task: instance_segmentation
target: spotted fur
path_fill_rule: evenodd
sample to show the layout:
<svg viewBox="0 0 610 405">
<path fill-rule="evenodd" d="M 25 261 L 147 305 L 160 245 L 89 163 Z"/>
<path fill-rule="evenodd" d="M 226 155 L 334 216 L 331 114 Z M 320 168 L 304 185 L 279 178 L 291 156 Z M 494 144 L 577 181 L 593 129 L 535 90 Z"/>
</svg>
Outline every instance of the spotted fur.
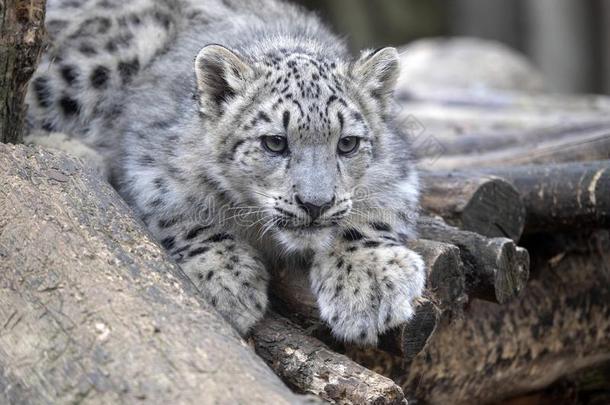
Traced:
<svg viewBox="0 0 610 405">
<path fill-rule="evenodd" d="M 78 141 L 94 152 L 101 169 L 215 308 L 244 334 L 265 314 L 268 279 L 276 268 L 296 262 L 307 263 L 322 317 L 340 339 L 374 344 L 379 334 L 410 318 L 425 281 L 422 259 L 403 245 L 404 239 L 413 237 L 418 195 L 417 176 L 409 157 L 409 142 L 393 123 L 392 94 L 399 70 L 398 56 L 393 47 L 364 52 L 354 61 L 342 43 L 311 15 L 290 4 L 274 0 L 48 0 L 48 21 L 51 43 L 29 88 L 30 120 L 33 129 L 70 134 L 70 143 Z M 341 144 L 357 146 L 353 150 L 342 151 Z M 268 139 L 274 141 L 276 150 L 269 149 Z"/>
</svg>

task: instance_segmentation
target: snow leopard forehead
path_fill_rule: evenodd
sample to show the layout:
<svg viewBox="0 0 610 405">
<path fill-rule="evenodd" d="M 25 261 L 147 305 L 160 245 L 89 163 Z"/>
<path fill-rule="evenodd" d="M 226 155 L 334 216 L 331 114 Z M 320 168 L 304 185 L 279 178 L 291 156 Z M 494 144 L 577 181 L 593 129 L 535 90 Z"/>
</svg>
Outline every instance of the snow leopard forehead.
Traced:
<svg viewBox="0 0 610 405">
<path fill-rule="evenodd" d="M 299 141 L 327 141 L 344 128 L 347 113 L 361 121 L 361 115 L 347 97 L 345 76 L 342 67 L 335 61 L 315 57 L 302 53 L 291 53 L 269 55 L 269 59 L 262 62 L 264 75 L 264 82 L 263 87 L 269 96 L 261 106 L 260 111 L 269 110 L 273 112 L 280 111 L 282 118 L 282 124 L 284 131 L 300 135 Z"/>
</svg>

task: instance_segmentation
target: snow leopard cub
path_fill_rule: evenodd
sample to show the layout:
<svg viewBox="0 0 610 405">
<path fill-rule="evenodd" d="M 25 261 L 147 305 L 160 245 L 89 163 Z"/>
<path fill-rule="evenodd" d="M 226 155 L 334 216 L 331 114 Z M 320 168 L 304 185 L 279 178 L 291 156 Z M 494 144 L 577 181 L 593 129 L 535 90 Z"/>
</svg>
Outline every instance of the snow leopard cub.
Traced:
<svg viewBox="0 0 610 405">
<path fill-rule="evenodd" d="M 131 2 L 111 0 L 49 0 L 47 14 L 52 42 L 29 88 L 30 120 L 34 128 L 64 132 L 97 152 L 112 182 L 211 304 L 244 335 L 266 313 L 267 289 L 271 269 L 299 261 L 308 263 L 312 291 L 316 295 L 321 315 L 340 339 L 374 344 L 381 333 L 409 319 L 424 287 L 425 277 L 422 258 L 404 246 L 404 240 L 413 237 L 418 195 L 417 175 L 409 158 L 409 141 L 394 127 L 391 96 L 399 71 L 399 59 L 395 48 L 366 51 L 353 61 L 342 42 L 311 15 L 290 4 L 274 0 L 140 0 Z"/>
</svg>

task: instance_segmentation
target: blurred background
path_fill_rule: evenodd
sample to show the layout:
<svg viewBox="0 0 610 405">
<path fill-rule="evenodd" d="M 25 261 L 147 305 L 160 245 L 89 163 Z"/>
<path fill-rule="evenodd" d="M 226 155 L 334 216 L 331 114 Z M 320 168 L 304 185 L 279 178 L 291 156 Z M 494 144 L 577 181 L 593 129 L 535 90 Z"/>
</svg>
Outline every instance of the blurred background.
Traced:
<svg viewBox="0 0 610 405">
<path fill-rule="evenodd" d="M 498 41 L 524 54 L 542 72 L 546 88 L 551 91 L 566 93 L 591 93 L 610 94 L 610 0 L 374 0 L 294 0 L 312 10 L 316 10 L 338 33 L 343 34 L 354 51 L 368 47 L 374 48 L 386 45 L 400 46 L 423 37 L 454 36 L 469 36 Z"/>
</svg>

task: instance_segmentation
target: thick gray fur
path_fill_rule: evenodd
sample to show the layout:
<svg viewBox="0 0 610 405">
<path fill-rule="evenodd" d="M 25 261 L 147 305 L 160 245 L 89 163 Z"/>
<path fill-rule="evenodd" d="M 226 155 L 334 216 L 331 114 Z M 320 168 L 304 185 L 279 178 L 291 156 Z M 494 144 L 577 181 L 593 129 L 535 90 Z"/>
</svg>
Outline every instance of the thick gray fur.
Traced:
<svg viewBox="0 0 610 405">
<path fill-rule="evenodd" d="M 399 71 L 398 55 L 393 48 L 363 52 L 357 60 L 351 58 L 342 41 L 327 30 L 316 17 L 288 3 L 272 0 L 83 0 L 49 0 L 47 22 L 52 42 L 27 92 L 32 129 L 65 133 L 95 152 L 102 170 L 207 298 L 243 335 L 266 311 L 268 279 L 274 268 L 305 259 L 322 316 L 339 339 L 375 344 L 380 334 L 410 318 L 426 280 L 422 259 L 403 245 L 404 239 L 413 237 L 418 195 L 417 176 L 409 156 L 409 142 L 393 124 L 392 93 Z M 274 154 L 262 146 L 264 136 L 286 136 L 288 150 Z M 359 137 L 359 149 L 348 155 L 337 153 L 340 137 Z M 311 214 L 310 207 L 321 207 L 318 218 Z"/>
</svg>

